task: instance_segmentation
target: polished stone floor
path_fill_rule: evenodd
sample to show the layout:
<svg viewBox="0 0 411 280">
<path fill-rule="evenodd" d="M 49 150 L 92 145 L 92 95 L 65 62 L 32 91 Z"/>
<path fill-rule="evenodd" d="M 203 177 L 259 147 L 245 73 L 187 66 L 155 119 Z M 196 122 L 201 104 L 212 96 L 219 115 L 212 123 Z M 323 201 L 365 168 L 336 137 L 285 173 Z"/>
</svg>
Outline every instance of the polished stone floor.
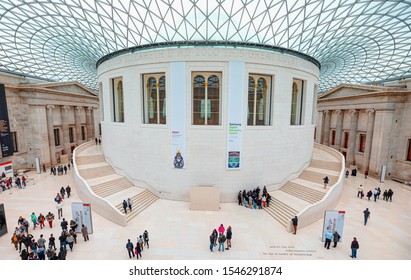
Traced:
<svg viewBox="0 0 411 280">
<path fill-rule="evenodd" d="M 411 260 L 411 190 L 405 188 L 400 184 L 389 180 L 383 183 L 371 178 L 365 179 L 363 175 L 345 179 L 343 194 L 336 210 L 346 210 L 346 216 L 342 240 L 336 248 L 325 249 L 321 241 L 322 219 L 305 228 L 298 230 L 297 235 L 292 235 L 264 211 L 247 209 L 232 203 L 221 204 L 221 211 L 190 211 L 188 203 L 160 199 L 131 221 L 127 227 L 122 227 L 107 220 L 93 212 L 92 216 L 94 233 L 90 235 L 90 242 L 84 242 L 80 235 L 73 251 L 68 253 L 67 260 L 129 260 L 125 245 L 129 237 L 135 244 L 137 237 L 147 229 L 150 235 L 150 248 L 142 251 L 143 259 L 150 260 L 183 260 L 187 259 L 208 260 L 226 259 L 253 260 L 281 259 L 288 260 L 350 260 L 350 244 L 353 236 L 357 236 L 360 246 L 357 259 L 370 260 Z M 6 213 L 9 233 L 0 238 L 0 260 L 16 260 L 20 257 L 10 242 L 11 234 L 20 215 L 29 219 L 31 212 L 46 214 L 49 210 L 57 215 L 56 204 L 53 199 L 60 188 L 69 184 L 72 188 L 72 198 L 64 200 L 64 217 L 71 220 L 71 202 L 81 202 L 76 193 L 72 169 L 67 175 L 52 176 L 47 173 L 39 174 L 28 172 L 29 177 L 33 179 L 26 188 L 0 193 L 0 202 L 5 204 Z M 209 234 L 222 223 L 233 228 L 232 248 L 223 252 L 209 252 Z M 365 192 L 378 186 L 383 190 L 390 188 L 394 191 L 393 202 L 386 202 L 381 199 L 377 202 L 356 198 L 358 184 L 363 184 Z M 60 235 L 59 219 L 52 230 L 48 227 L 31 231 L 37 240 L 42 233 L 47 238 L 51 232 L 56 236 Z M 370 210 L 371 218 L 366 226 L 363 225 L 363 211 L 367 206 Z"/>
</svg>

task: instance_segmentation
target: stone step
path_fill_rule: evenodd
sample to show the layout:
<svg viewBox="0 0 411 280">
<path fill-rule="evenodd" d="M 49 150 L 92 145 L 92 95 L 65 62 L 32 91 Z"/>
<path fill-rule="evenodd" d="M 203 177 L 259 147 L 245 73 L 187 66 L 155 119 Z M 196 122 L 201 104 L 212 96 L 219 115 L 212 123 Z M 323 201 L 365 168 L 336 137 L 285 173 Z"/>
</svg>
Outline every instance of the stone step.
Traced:
<svg viewBox="0 0 411 280">
<path fill-rule="evenodd" d="M 313 182 L 321 184 L 323 184 L 323 177 L 324 179 L 327 175 L 329 179 L 329 183 L 328 185 L 330 186 L 334 184 L 338 181 L 338 177 L 336 176 L 331 175 L 323 173 L 314 172 L 314 171 L 305 170 L 300 174 L 299 178 L 304 180 Z"/>
<path fill-rule="evenodd" d="M 319 201 L 324 197 L 324 193 L 312 189 L 292 182 L 287 182 L 287 184 L 282 187 L 281 190 L 282 191 L 304 200 L 313 204 Z"/>
<path fill-rule="evenodd" d="M 159 200 L 157 199 L 159 198 L 154 195 L 148 199 L 145 200 L 144 203 L 140 204 L 142 205 L 136 209 L 133 209 L 132 213 L 129 213 L 128 211 L 127 218 L 127 222 L 128 222 L 142 212 L 146 209 L 156 201 Z M 138 211 L 135 211 L 136 210 Z"/>
<path fill-rule="evenodd" d="M 86 180 L 93 179 L 100 177 L 111 175 L 115 173 L 113 169 L 109 164 L 108 166 L 93 168 L 88 169 L 84 170 L 79 170 L 79 173 L 82 178 Z"/>
<path fill-rule="evenodd" d="M 341 172 L 341 163 L 339 162 L 333 162 L 316 159 L 312 159 L 309 166 L 311 167 L 330 170 Z"/>
<path fill-rule="evenodd" d="M 269 207 L 264 207 L 263 209 L 285 227 L 287 227 L 289 222 L 298 212 L 298 211 L 292 208 L 285 203 L 279 200 L 274 197 L 272 197 Z"/>
<path fill-rule="evenodd" d="M 95 164 L 93 163 L 105 162 L 105 159 L 103 155 L 101 153 L 100 155 L 96 155 L 78 156 L 76 158 L 76 164 L 78 165 Z"/>
</svg>

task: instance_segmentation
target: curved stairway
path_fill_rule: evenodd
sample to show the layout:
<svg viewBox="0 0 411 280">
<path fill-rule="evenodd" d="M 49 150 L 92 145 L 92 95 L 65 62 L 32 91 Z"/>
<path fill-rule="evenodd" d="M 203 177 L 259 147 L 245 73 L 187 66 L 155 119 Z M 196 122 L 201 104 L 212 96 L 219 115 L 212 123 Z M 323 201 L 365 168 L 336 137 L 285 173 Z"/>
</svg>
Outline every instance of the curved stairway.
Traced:
<svg viewBox="0 0 411 280">
<path fill-rule="evenodd" d="M 262 208 L 281 224 L 288 228 L 290 220 L 305 208 L 322 200 L 329 188 L 324 189 L 323 184 L 323 179 L 328 175 L 329 181 L 328 186 L 331 186 L 338 181 L 339 173 L 341 169 L 341 162 L 336 158 L 324 155 L 325 152 L 319 149 L 314 148 L 313 157 L 308 167 L 304 170 L 302 172 L 298 178 L 287 182 L 284 186 L 277 190 L 270 193 L 272 199 L 268 207 Z"/>
<path fill-rule="evenodd" d="M 131 212 L 127 210 L 126 219 L 128 222 L 155 202 L 159 198 L 148 190 L 136 187 L 126 178 L 116 173 L 114 169 L 105 160 L 101 146 L 91 146 L 78 154 L 76 157 L 76 163 L 79 174 L 88 184 L 95 196 L 103 198 L 115 207 L 120 212 L 125 215 L 122 203 L 123 200 L 132 199 L 134 203 Z"/>
</svg>

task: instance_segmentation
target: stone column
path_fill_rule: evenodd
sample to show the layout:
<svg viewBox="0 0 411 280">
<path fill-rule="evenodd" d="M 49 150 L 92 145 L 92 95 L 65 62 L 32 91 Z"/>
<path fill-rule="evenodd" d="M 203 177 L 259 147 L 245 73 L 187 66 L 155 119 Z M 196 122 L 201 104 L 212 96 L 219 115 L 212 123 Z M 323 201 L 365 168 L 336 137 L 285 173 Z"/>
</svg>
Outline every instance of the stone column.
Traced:
<svg viewBox="0 0 411 280">
<path fill-rule="evenodd" d="M 323 138 L 324 120 L 324 116 L 323 111 L 318 111 L 318 127 L 316 129 L 316 140 L 315 138 L 316 143 L 322 144 L 323 142 Z"/>
<path fill-rule="evenodd" d="M 70 140 L 69 135 L 69 122 L 68 124 L 69 117 L 69 112 L 70 106 L 62 106 L 61 109 L 62 129 L 62 134 L 63 138 L 62 141 L 64 149 L 64 154 L 68 154 L 69 156 L 69 160 L 71 157 Z"/>
<path fill-rule="evenodd" d="M 349 110 L 350 120 L 350 124 L 349 139 L 347 153 L 346 164 L 347 166 L 352 165 L 355 163 L 355 151 L 356 137 L 358 122 L 358 111 L 356 110 Z"/>
<path fill-rule="evenodd" d="M 56 107 L 53 105 L 47 105 L 46 108 L 47 108 L 46 112 L 47 120 L 47 126 L 48 136 L 50 155 L 50 164 L 54 165 L 57 164 L 55 149 L 54 129 L 53 122 L 53 109 Z"/>
<path fill-rule="evenodd" d="M 93 136 L 92 129 L 94 126 L 92 122 L 92 112 L 93 108 L 91 107 L 87 107 L 86 110 L 86 120 L 87 136 L 87 140 L 89 141 L 94 139 Z"/>
<path fill-rule="evenodd" d="M 83 143 L 81 131 L 81 116 L 83 108 L 84 107 L 77 106 L 75 112 L 75 119 L 76 135 L 76 139 L 77 145 L 79 145 Z"/>
<path fill-rule="evenodd" d="M 367 118 L 368 116 L 367 122 L 366 139 L 364 155 L 364 170 L 368 170 L 369 169 L 370 155 L 371 155 L 372 141 L 374 126 L 374 116 L 375 110 L 373 109 L 368 109 L 365 111 L 367 114 Z"/>
<path fill-rule="evenodd" d="M 327 146 L 331 145 L 330 144 L 329 142 L 330 137 L 330 133 L 331 117 L 331 111 L 327 110 L 324 111 L 325 116 L 324 129 L 323 144 Z"/>
<path fill-rule="evenodd" d="M 336 110 L 335 113 L 337 116 L 336 128 L 335 141 L 335 149 L 339 150 L 341 146 L 342 131 L 343 123 L 343 111 L 339 110 Z"/>
</svg>

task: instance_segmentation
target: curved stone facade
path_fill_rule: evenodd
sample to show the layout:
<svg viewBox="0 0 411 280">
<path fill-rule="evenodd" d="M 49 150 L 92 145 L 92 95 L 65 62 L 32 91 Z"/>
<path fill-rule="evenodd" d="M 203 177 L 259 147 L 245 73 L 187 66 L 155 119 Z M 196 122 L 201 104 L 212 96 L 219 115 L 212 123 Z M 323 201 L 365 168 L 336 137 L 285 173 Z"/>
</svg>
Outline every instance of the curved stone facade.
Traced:
<svg viewBox="0 0 411 280">
<path fill-rule="evenodd" d="M 319 70 L 315 64 L 297 56 L 272 51 L 241 48 L 184 47 L 178 48 L 147 50 L 117 56 L 101 63 L 97 69 L 100 86 L 101 118 L 104 154 L 107 159 L 118 172 L 125 175 L 138 186 L 151 189 L 162 198 L 189 200 L 190 186 L 211 185 L 219 188 L 222 202 L 234 201 L 239 190 L 250 189 L 265 185 L 270 190 L 277 189 L 290 179 L 296 178 L 303 168 L 308 165 L 312 155 L 314 131 L 314 118 Z"/>
</svg>

